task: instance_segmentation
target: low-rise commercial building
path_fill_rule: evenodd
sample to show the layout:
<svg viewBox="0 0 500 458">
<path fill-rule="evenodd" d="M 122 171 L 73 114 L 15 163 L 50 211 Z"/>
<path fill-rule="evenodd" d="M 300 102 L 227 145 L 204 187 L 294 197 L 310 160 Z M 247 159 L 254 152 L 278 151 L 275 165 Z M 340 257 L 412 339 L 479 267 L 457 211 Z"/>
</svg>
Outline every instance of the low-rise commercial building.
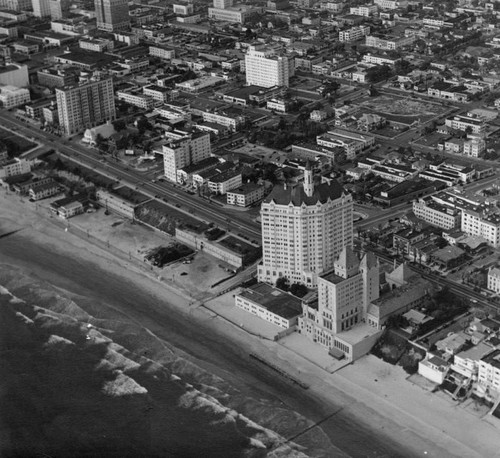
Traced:
<svg viewBox="0 0 500 458">
<path fill-rule="evenodd" d="M 264 283 L 260 283 L 249 288 L 245 289 L 235 296 L 235 305 L 240 308 L 284 329 L 290 329 L 297 325 L 298 318 L 302 313 L 301 300 L 294 296 Z"/>
<path fill-rule="evenodd" d="M 209 190 L 213 193 L 220 195 L 224 195 L 230 190 L 237 188 L 242 185 L 242 179 L 241 170 L 229 170 L 211 177 L 207 183 Z"/>
<path fill-rule="evenodd" d="M 19 158 L 8 160 L 0 164 L 0 179 L 29 173 L 31 170 L 31 166 L 30 162 Z"/>
<path fill-rule="evenodd" d="M 138 205 L 130 201 L 108 191 L 102 189 L 98 189 L 96 193 L 96 198 L 100 205 L 105 208 L 106 211 L 109 211 L 133 220 L 135 217 L 135 209 Z"/>
<path fill-rule="evenodd" d="M 16 107 L 21 106 L 25 104 L 31 100 L 30 93 L 28 89 L 8 85 L 6 86 L 0 87 L 0 102 L 3 108 L 10 109 Z"/>
<path fill-rule="evenodd" d="M 29 195 L 30 199 L 36 201 L 54 196 L 60 193 L 60 188 L 59 184 L 52 180 L 44 183 L 35 183 L 30 186 L 29 191 Z"/>
<path fill-rule="evenodd" d="M 227 200 L 227 204 L 232 205 L 246 207 L 251 205 L 261 200 L 264 196 L 265 189 L 264 186 L 251 183 L 247 183 L 235 189 L 230 190 L 226 192 Z"/>
</svg>

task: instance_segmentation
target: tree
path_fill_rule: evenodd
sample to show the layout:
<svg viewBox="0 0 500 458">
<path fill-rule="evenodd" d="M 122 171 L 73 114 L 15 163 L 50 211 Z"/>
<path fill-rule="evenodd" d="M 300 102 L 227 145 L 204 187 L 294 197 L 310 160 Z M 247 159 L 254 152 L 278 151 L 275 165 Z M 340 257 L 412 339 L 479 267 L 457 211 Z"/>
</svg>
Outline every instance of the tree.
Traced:
<svg viewBox="0 0 500 458">
<path fill-rule="evenodd" d="M 289 289 L 289 282 L 287 278 L 285 277 L 279 277 L 276 281 L 276 286 L 277 288 L 282 290 L 283 291 L 288 291 Z"/>
<path fill-rule="evenodd" d="M 103 136 L 99 133 L 98 133 L 95 140 L 95 144 L 98 149 L 102 152 L 106 147 L 106 141 Z"/>
<path fill-rule="evenodd" d="M 303 284 L 299 283 L 293 283 L 290 287 L 290 293 L 300 298 L 304 297 L 308 292 L 309 291 L 307 287 Z"/>
<path fill-rule="evenodd" d="M 278 126 L 277 126 L 279 130 L 286 130 L 287 126 L 287 124 L 284 118 L 282 117 L 280 117 L 279 121 Z"/>
<path fill-rule="evenodd" d="M 115 130 L 117 132 L 121 131 L 126 129 L 126 122 L 122 119 L 117 119 L 112 123 Z"/>
<path fill-rule="evenodd" d="M 396 75 L 405 75 L 409 73 L 412 69 L 412 65 L 409 61 L 402 59 L 397 61 L 396 61 L 394 66 L 395 70 Z"/>
<path fill-rule="evenodd" d="M 144 117 L 142 117 L 138 119 L 136 124 L 140 135 L 143 135 L 147 130 L 151 130 L 152 128 L 152 126 L 150 122 Z"/>
</svg>

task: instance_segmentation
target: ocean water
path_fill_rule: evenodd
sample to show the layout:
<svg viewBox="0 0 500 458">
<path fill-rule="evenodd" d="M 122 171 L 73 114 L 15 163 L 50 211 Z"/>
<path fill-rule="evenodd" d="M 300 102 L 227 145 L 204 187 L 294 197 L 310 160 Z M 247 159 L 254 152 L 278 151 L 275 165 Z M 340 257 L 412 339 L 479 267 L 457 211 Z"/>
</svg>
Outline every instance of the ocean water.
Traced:
<svg viewBox="0 0 500 458">
<path fill-rule="evenodd" d="M 98 268 L 95 264 L 66 256 L 34 243 L 21 233 L 0 239 L 0 285 L 7 290 L 0 290 L 0 373 L 9 375 L 0 379 L 0 456 L 100 456 L 223 457 L 327 457 L 360 456 L 385 457 L 412 456 L 394 443 L 340 411 L 318 427 L 312 427 L 339 409 L 290 384 L 249 361 L 246 351 L 169 307 L 167 300 L 158 299 L 143 288 Z"/>
</svg>

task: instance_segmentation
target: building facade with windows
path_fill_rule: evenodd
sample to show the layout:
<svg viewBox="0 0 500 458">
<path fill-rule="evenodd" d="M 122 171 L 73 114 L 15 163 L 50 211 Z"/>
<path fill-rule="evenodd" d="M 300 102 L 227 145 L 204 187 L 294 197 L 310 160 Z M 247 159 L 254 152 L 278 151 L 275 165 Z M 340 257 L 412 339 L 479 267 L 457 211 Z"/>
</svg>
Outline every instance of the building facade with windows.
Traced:
<svg viewBox="0 0 500 458">
<path fill-rule="evenodd" d="M 268 88 L 276 86 L 289 86 L 289 79 L 294 73 L 290 71 L 293 66 L 293 59 L 289 60 L 286 56 L 280 56 L 271 48 L 268 49 L 264 46 L 250 46 L 245 57 L 245 68 L 247 85 L 254 85 Z"/>
<path fill-rule="evenodd" d="M 206 133 L 197 133 L 188 135 L 173 140 L 167 144 L 162 145 L 162 150 L 156 152 L 163 155 L 164 161 L 164 174 L 166 178 L 173 182 L 179 182 L 178 172 L 189 165 L 197 163 L 211 156 L 211 152 L 210 135 Z"/>
<path fill-rule="evenodd" d="M 495 293 L 500 294 L 500 269 L 497 267 L 493 267 L 489 269 L 487 279 L 487 288 L 492 291 L 497 292 Z"/>
<path fill-rule="evenodd" d="M 278 278 L 285 277 L 292 283 L 298 282 L 310 287 L 316 287 L 318 276 L 334 267 L 336 257 L 346 245 L 353 245 L 353 203 L 352 196 L 344 191 L 336 180 L 315 183 L 310 165 L 308 164 L 304 173 L 304 183 L 297 186 L 289 186 L 277 185 L 263 202 L 261 208 L 262 241 L 263 255 L 262 261 L 258 268 L 258 278 L 260 282 L 275 283 Z"/>
<path fill-rule="evenodd" d="M 62 88 L 56 88 L 56 96 L 58 111 L 59 122 L 66 135 L 70 135 L 84 131 L 85 129 L 99 125 L 116 118 L 116 114 L 113 87 L 113 82 L 111 78 L 99 80 L 91 80 L 78 85 Z"/>
<path fill-rule="evenodd" d="M 97 22 L 97 27 L 98 29 L 110 32 L 125 30 L 130 27 L 130 22 L 128 0 L 95 0 L 95 7 Z"/>
<path fill-rule="evenodd" d="M 371 302 L 379 299 L 379 279 L 380 275 L 378 263 L 375 256 L 369 252 L 360 259 L 350 246 L 346 246 L 335 261 L 333 270 L 318 277 L 318 295 L 317 302 L 311 303 L 303 301 L 303 314 L 299 319 L 299 331 L 311 340 L 329 349 L 331 354 L 336 357 L 344 356 L 350 360 L 354 360 L 366 353 L 375 343 L 380 331 L 369 327 L 366 323 L 367 310 Z"/>
</svg>

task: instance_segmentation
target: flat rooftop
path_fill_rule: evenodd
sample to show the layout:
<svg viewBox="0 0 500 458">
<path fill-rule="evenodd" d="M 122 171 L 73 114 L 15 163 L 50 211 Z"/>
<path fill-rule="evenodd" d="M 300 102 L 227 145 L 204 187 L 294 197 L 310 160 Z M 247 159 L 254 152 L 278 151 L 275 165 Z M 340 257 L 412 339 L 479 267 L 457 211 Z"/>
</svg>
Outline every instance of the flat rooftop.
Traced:
<svg viewBox="0 0 500 458">
<path fill-rule="evenodd" d="M 265 308 L 270 312 L 280 316 L 286 319 L 292 318 L 302 314 L 301 300 L 292 295 L 264 283 L 260 283 L 244 290 L 238 295 L 253 302 Z"/>
</svg>

